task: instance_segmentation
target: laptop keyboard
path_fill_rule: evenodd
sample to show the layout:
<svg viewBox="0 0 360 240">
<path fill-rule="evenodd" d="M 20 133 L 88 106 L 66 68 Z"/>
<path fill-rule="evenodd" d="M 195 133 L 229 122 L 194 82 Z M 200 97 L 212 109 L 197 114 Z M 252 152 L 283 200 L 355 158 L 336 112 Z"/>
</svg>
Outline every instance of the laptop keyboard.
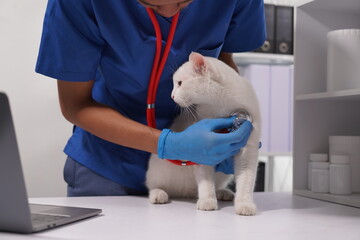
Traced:
<svg viewBox="0 0 360 240">
<path fill-rule="evenodd" d="M 57 215 L 47 214 L 31 213 L 32 221 L 33 225 L 42 224 L 48 223 L 59 220 L 60 219 L 67 218 L 70 216 L 64 215 Z"/>
</svg>

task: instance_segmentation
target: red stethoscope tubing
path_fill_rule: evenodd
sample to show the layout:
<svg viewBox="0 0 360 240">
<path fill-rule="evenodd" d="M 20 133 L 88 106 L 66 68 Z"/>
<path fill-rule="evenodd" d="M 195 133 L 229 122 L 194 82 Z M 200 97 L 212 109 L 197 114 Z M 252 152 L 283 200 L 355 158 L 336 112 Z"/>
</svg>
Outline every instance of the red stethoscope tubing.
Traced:
<svg viewBox="0 0 360 240">
<path fill-rule="evenodd" d="M 147 123 L 150 127 L 156 128 L 155 105 L 156 95 L 159 83 L 165 64 L 167 60 L 174 37 L 179 17 L 180 11 L 173 17 L 165 48 L 162 56 L 160 59 L 162 44 L 162 39 L 161 30 L 159 24 L 155 15 L 152 9 L 146 7 L 146 10 L 150 18 L 154 28 L 156 37 L 156 50 L 151 73 L 150 78 L 147 96 L 147 107 L 146 111 Z M 177 165 L 186 166 L 195 165 L 197 164 L 189 161 L 173 160 L 167 160 L 170 162 Z"/>
<path fill-rule="evenodd" d="M 156 51 L 149 83 L 147 99 L 147 120 L 148 126 L 156 128 L 155 107 L 155 103 L 158 86 L 164 67 L 168 57 L 170 50 L 174 37 L 176 28 L 178 21 L 179 16 L 179 12 L 174 16 L 172 21 L 165 48 L 162 56 L 160 60 L 162 44 L 162 39 L 160 26 L 152 9 L 146 8 L 154 28 L 156 36 Z"/>
</svg>

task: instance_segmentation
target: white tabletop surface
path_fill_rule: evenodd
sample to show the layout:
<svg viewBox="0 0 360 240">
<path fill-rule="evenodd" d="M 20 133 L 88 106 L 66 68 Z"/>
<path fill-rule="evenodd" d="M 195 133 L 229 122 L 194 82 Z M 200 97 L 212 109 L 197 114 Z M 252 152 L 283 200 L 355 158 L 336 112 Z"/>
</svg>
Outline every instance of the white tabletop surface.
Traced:
<svg viewBox="0 0 360 240">
<path fill-rule="evenodd" d="M 0 240 L 23 239 L 110 239 L 173 240 L 201 240 L 254 239 L 269 240 L 273 239 L 280 240 L 309 240 L 313 239 L 328 240 L 360 240 L 360 209 L 298 196 L 287 193 L 255 193 L 255 199 L 258 209 L 258 215 L 249 217 L 236 215 L 232 203 L 224 202 L 219 202 L 219 210 L 208 212 L 196 210 L 196 200 L 173 200 L 170 204 L 160 205 L 151 205 L 146 197 L 89 197 L 67 198 L 36 198 L 30 199 L 30 203 L 53 204 L 82 207 L 99 208 L 103 209 L 103 213 L 99 216 L 39 233 L 27 235 L 8 233 L 0 233 Z"/>
</svg>

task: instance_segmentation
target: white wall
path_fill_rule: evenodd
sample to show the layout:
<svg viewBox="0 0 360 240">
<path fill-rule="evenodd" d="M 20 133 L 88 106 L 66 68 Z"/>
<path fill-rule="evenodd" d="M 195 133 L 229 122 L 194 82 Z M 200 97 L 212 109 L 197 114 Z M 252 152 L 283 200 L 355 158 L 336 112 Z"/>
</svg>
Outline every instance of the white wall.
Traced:
<svg viewBox="0 0 360 240">
<path fill-rule="evenodd" d="M 66 157 L 62 149 L 71 133 L 71 125 L 62 117 L 57 100 L 56 80 L 39 75 L 34 71 L 42 29 L 43 18 L 47 2 L 46 0 L 0 0 L 0 91 L 5 91 L 9 96 L 19 145 L 28 193 L 30 197 L 66 196 L 66 186 L 62 176 L 63 165 Z"/>
</svg>

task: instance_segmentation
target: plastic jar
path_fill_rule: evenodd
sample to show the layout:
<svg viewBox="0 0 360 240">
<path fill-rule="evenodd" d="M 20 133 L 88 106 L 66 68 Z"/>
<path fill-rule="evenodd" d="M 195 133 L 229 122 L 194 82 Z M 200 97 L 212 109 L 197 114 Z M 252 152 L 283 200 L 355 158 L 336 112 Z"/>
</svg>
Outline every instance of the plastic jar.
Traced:
<svg viewBox="0 0 360 240">
<path fill-rule="evenodd" d="M 334 194 L 345 195 L 350 194 L 352 193 L 351 186 L 351 171 L 350 160 L 349 156 L 345 155 L 331 155 L 330 158 L 331 163 L 330 166 L 329 174 L 330 184 L 329 189 L 330 193 Z"/>
<path fill-rule="evenodd" d="M 310 160 L 308 164 L 308 189 L 311 190 L 312 188 L 312 175 L 313 165 L 319 162 L 328 162 L 328 154 L 324 153 L 310 153 L 309 160 Z M 320 165 L 315 165 L 318 166 Z"/>
<path fill-rule="evenodd" d="M 314 162 L 312 163 L 311 186 L 311 191 L 321 193 L 328 193 L 329 191 L 329 162 Z"/>
</svg>

